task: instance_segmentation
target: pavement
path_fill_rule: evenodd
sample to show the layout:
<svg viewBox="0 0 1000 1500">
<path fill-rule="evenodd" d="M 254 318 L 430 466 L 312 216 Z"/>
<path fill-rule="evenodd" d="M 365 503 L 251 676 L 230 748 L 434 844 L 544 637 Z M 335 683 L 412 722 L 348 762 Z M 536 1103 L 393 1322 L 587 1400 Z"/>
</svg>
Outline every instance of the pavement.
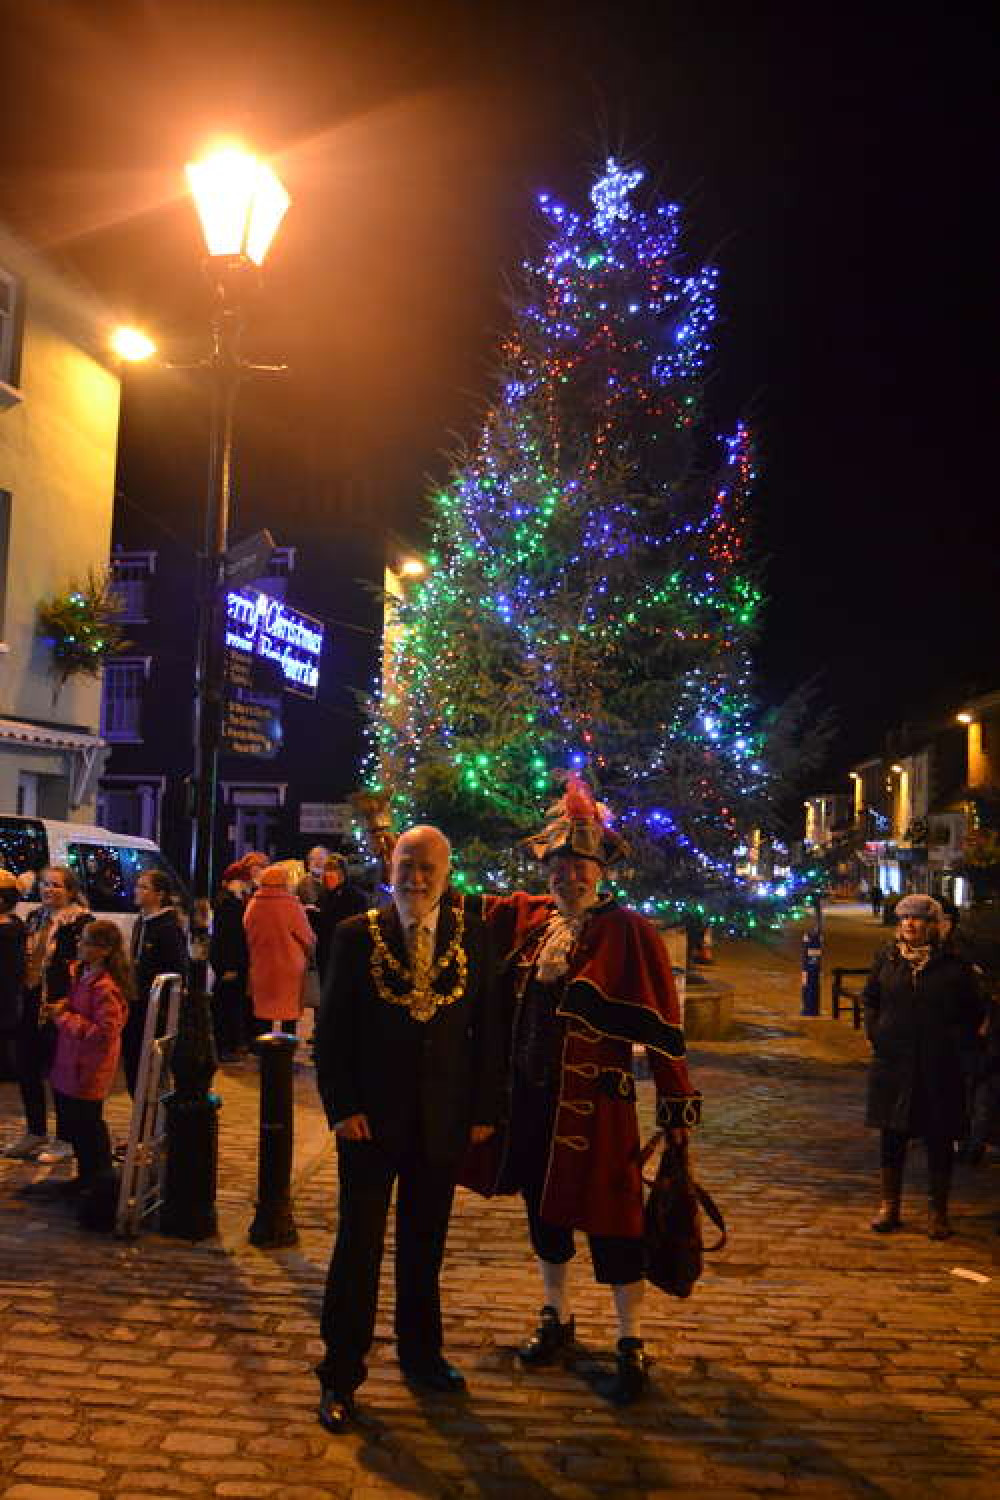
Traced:
<svg viewBox="0 0 1000 1500">
<path fill-rule="evenodd" d="M 45 1168 L 0 1163 L 0 1500 L 385 1500 L 399 1496 L 663 1500 L 693 1490 L 723 1500 L 766 1496 L 981 1500 L 994 1495 L 1000 1446 L 999 1241 L 1000 1159 L 957 1173 L 953 1240 L 931 1243 L 924 1233 L 923 1159 L 914 1160 L 901 1234 L 879 1239 L 866 1227 L 876 1200 L 876 1138 L 862 1127 L 866 1047 L 847 1019 L 800 1020 L 798 938 L 717 944 L 715 971 L 736 988 L 738 1022 L 730 1039 L 692 1049 L 692 1069 L 707 1101 L 695 1153 L 697 1173 L 727 1214 L 730 1237 L 687 1302 L 648 1291 L 643 1329 L 655 1361 L 649 1400 L 624 1412 L 609 1408 L 595 1391 L 596 1376 L 610 1368 L 615 1331 L 608 1293 L 592 1285 L 585 1249 L 573 1268 L 579 1350 L 571 1368 L 524 1373 L 513 1348 L 532 1326 L 541 1300 L 517 1202 L 486 1203 L 459 1192 L 443 1282 L 447 1351 L 470 1380 L 467 1398 L 417 1398 L 400 1381 L 391 1339 L 391 1253 L 364 1408 L 367 1424 L 349 1437 L 329 1438 L 315 1422 L 318 1308 L 336 1218 L 335 1159 L 307 1065 L 298 1068 L 294 1196 L 300 1244 L 268 1253 L 247 1244 L 256 1186 L 256 1065 L 221 1069 L 220 1237 L 194 1246 L 148 1233 L 132 1244 L 79 1232 L 64 1211 L 34 1207 L 15 1190 Z M 827 923 L 828 963 L 864 962 L 885 935 L 860 908 L 831 908 Z M 15 1089 L 0 1085 L 0 1136 L 16 1133 Z M 123 1130 L 126 1100 L 116 1093 L 107 1113 Z M 648 1083 L 640 1086 L 646 1121 L 653 1107 Z"/>
</svg>

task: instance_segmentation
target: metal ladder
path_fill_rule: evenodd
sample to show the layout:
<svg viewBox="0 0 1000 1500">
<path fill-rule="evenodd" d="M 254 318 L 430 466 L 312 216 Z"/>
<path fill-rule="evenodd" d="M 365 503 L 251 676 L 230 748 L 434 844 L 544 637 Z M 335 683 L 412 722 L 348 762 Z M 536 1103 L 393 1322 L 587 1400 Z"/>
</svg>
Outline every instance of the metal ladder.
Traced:
<svg viewBox="0 0 1000 1500">
<path fill-rule="evenodd" d="M 134 1238 L 139 1234 L 142 1220 L 161 1206 L 162 1201 L 166 1142 L 163 1084 L 176 1035 L 183 981 L 177 972 L 157 975 L 151 988 L 146 1014 L 139 1068 L 116 1210 L 115 1231 L 119 1237 Z"/>
</svg>

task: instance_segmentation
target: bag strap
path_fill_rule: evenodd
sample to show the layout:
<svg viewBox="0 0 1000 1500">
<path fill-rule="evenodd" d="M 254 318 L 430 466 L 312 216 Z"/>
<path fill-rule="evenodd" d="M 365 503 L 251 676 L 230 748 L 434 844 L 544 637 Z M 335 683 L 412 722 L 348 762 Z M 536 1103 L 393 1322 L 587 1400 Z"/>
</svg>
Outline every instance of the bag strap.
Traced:
<svg viewBox="0 0 1000 1500">
<path fill-rule="evenodd" d="M 679 1154 L 683 1164 L 683 1168 L 698 1201 L 706 1215 L 719 1231 L 720 1237 L 715 1244 L 703 1247 L 707 1253 L 714 1253 L 723 1249 L 727 1242 L 727 1227 L 721 1211 L 709 1193 L 694 1178 L 690 1171 L 688 1157 L 686 1149 L 682 1149 Z M 640 1173 L 649 1160 L 660 1141 L 665 1140 L 665 1132 L 659 1130 L 654 1133 L 641 1149 L 639 1155 Z M 643 1175 L 642 1179 L 647 1187 L 653 1187 L 653 1180 Z"/>
<path fill-rule="evenodd" d="M 709 1193 L 698 1183 L 691 1178 L 692 1185 L 700 1205 L 708 1217 L 720 1232 L 720 1237 L 716 1244 L 703 1246 L 706 1253 L 714 1253 L 723 1249 L 727 1242 L 727 1229 L 723 1215 Z"/>
<path fill-rule="evenodd" d="M 658 1143 L 662 1141 L 664 1137 L 664 1132 L 658 1129 L 650 1138 L 640 1150 L 638 1163 L 640 1171 L 644 1168 L 650 1158 Z M 648 1179 L 642 1178 L 647 1185 L 651 1185 Z"/>
</svg>

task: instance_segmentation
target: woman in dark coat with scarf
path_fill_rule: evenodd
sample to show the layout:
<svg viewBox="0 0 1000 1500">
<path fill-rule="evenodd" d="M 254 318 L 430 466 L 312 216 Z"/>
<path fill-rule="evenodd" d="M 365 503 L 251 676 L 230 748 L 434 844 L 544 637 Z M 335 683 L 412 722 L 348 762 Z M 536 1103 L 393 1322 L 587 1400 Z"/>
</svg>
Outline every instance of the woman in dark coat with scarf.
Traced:
<svg viewBox="0 0 1000 1500">
<path fill-rule="evenodd" d="M 940 904 L 931 897 L 911 894 L 898 903 L 896 913 L 900 931 L 895 945 L 878 956 L 864 989 L 865 1031 L 874 1052 L 869 1076 L 866 1124 L 881 1131 L 882 1204 L 871 1228 L 879 1234 L 899 1229 L 903 1176 L 908 1142 L 911 1137 L 923 1137 L 927 1155 L 929 1211 L 928 1236 L 937 1240 L 951 1236 L 948 1207 L 955 1140 L 964 1134 L 966 1094 L 962 1060 L 985 1016 L 982 993 L 972 966 L 939 942 Z"/>
</svg>

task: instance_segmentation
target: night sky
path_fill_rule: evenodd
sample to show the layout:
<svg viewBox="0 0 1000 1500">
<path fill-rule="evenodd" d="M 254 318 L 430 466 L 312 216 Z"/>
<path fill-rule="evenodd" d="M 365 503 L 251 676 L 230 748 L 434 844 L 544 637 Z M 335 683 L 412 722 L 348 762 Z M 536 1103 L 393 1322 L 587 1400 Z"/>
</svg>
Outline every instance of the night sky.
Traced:
<svg viewBox="0 0 1000 1500">
<path fill-rule="evenodd" d="M 274 157 L 295 201 L 274 249 L 255 330 L 257 352 L 292 363 L 281 387 L 252 392 L 242 415 L 246 512 L 266 510 L 293 453 L 363 500 L 366 521 L 415 533 L 427 477 L 444 474 L 444 451 L 474 434 L 504 317 L 504 280 L 538 231 L 532 203 L 541 188 L 579 199 L 609 147 L 645 164 L 653 185 L 686 205 L 692 255 L 713 256 L 722 267 L 722 321 L 709 403 L 721 433 L 742 411 L 757 429 L 761 456 L 755 543 L 767 560 L 768 608 L 757 661 L 766 702 L 818 674 L 819 701 L 840 719 L 828 776 L 879 744 L 893 722 L 951 709 L 968 690 L 997 688 L 995 405 L 994 250 L 988 229 L 995 192 L 996 133 L 990 92 L 997 52 L 988 6 L 635 4 L 235 3 L 0 1 L 0 217 L 68 260 L 120 311 L 156 330 L 172 355 L 195 354 L 204 314 L 197 221 L 183 194 L 181 167 L 207 135 L 236 131 Z M 197 511 L 203 405 L 189 378 L 146 373 L 129 376 L 121 477 L 128 492 L 183 527 Z"/>
</svg>

